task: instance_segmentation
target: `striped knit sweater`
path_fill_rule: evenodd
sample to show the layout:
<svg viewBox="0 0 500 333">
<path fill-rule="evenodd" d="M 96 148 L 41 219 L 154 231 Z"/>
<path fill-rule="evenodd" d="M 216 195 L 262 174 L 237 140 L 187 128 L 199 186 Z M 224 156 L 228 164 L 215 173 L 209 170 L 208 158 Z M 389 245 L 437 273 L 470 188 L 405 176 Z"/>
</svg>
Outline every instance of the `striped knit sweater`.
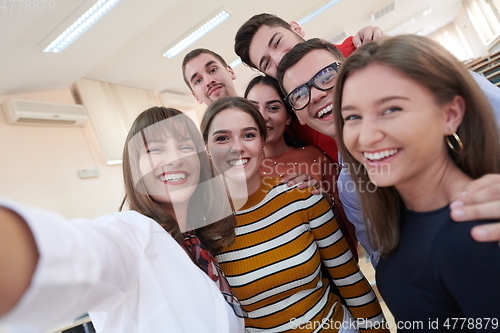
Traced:
<svg viewBox="0 0 500 333">
<path fill-rule="evenodd" d="M 354 318 L 364 318 L 360 322 L 359 329 L 369 328 L 372 324 L 379 325 L 384 320 L 380 306 L 369 284 L 360 271 L 337 224 L 327 201 L 320 195 L 311 195 L 307 189 L 301 190 L 295 187 L 289 188 L 284 184 L 280 184 L 278 179 L 266 179 L 258 190 L 250 196 L 248 201 L 236 215 L 236 239 L 234 244 L 224 250 L 216 257 L 234 292 L 249 315 L 245 322 L 246 332 L 280 332 L 296 330 L 302 332 L 337 332 L 343 318 L 343 309 L 337 295 L 330 293 L 327 279 L 322 277 L 320 271 L 321 260 L 327 266 L 342 296 L 345 300 Z M 382 331 L 368 329 L 364 332 Z M 323 329 L 319 328 L 323 322 Z"/>
</svg>

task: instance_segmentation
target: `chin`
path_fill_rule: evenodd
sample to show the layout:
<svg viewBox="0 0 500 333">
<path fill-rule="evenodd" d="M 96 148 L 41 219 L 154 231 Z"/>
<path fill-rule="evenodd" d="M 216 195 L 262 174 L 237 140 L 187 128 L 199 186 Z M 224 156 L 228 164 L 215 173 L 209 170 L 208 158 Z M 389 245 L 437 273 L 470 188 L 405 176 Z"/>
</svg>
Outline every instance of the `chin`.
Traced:
<svg viewBox="0 0 500 333">
<path fill-rule="evenodd" d="M 246 178 L 247 179 L 245 170 L 241 169 L 237 170 L 229 169 L 223 173 L 224 177 L 232 181 L 239 182 L 246 182 Z"/>
<path fill-rule="evenodd" d="M 372 184 L 371 186 L 372 190 L 374 185 L 378 187 L 389 187 L 394 186 L 396 185 L 394 181 L 389 177 L 379 176 L 375 176 L 377 177 L 369 177 L 370 181 Z"/>
</svg>

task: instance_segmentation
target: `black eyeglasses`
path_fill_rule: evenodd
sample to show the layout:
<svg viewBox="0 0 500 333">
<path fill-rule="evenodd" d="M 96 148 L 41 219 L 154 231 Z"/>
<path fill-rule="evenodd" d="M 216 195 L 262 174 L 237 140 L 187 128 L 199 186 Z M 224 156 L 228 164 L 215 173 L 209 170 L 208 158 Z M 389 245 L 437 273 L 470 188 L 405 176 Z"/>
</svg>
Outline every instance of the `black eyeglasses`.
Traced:
<svg viewBox="0 0 500 333">
<path fill-rule="evenodd" d="M 322 69 L 317 73 L 306 83 L 299 86 L 291 91 L 285 98 L 285 99 L 295 111 L 299 111 L 306 107 L 309 103 L 311 98 L 311 86 L 313 86 L 321 91 L 325 91 L 333 88 L 335 84 L 335 77 L 337 76 L 338 70 L 341 64 L 339 62 L 335 62 L 327 66 Z"/>
</svg>

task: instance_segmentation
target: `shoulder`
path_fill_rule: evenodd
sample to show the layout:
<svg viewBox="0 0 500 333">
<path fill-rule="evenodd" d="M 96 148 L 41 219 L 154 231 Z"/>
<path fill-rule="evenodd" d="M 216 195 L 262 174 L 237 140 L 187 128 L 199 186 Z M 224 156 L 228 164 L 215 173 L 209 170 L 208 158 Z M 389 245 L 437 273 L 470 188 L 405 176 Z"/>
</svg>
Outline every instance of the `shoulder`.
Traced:
<svg viewBox="0 0 500 333">
<path fill-rule="evenodd" d="M 325 153 L 318 148 L 313 146 L 304 146 L 306 147 L 297 148 L 293 148 L 297 151 L 297 155 L 301 155 L 319 158 L 327 159 L 329 160 L 328 155 L 327 157 Z"/>
<path fill-rule="evenodd" d="M 287 206 L 297 206 L 300 211 L 323 200 L 326 201 L 322 195 L 314 195 L 311 193 L 314 188 L 310 187 L 302 189 L 298 188 L 298 184 L 290 187 L 286 184 L 281 183 L 278 178 L 270 178 L 271 186 L 264 198 L 258 204 L 247 209 L 241 210 L 238 211 L 238 215 L 245 214 L 264 207 L 264 209 L 271 209 L 275 210 Z"/>
<path fill-rule="evenodd" d="M 441 227 L 434 243 L 435 253 L 439 255 L 440 266 L 447 267 L 453 265 L 460 270 L 466 265 L 482 266 L 485 263 L 500 260 L 500 249 L 497 242 L 478 242 L 473 239 L 471 235 L 471 229 L 478 225 L 487 224 L 497 222 L 490 220 L 478 220 L 462 222 L 455 222 L 449 217 L 443 221 Z"/>
</svg>

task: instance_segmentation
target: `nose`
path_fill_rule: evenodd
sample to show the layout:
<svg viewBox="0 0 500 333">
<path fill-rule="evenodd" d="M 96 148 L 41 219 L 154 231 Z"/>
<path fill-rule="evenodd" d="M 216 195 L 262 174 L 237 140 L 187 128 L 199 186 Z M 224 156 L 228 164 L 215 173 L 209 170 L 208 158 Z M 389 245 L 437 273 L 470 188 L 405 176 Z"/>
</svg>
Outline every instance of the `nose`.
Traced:
<svg viewBox="0 0 500 333">
<path fill-rule="evenodd" d="M 239 140 L 235 139 L 233 142 L 232 146 L 230 148 L 229 152 L 232 153 L 236 154 L 240 154 L 245 150 L 243 142 L 242 142 Z"/>
<path fill-rule="evenodd" d="M 205 81 L 207 86 L 210 86 L 215 81 L 213 77 L 210 74 L 206 73 L 203 75 L 204 81 Z"/>
<path fill-rule="evenodd" d="M 164 152 L 162 155 L 162 164 L 168 167 L 177 167 L 183 164 L 182 156 L 181 155 L 179 150 L 178 149 L 174 149 L 168 152 Z"/>
<path fill-rule="evenodd" d="M 260 108 L 260 112 L 266 122 L 267 123 L 270 119 L 268 113 L 264 108 Z"/>
<path fill-rule="evenodd" d="M 359 129 L 359 133 L 358 142 L 361 147 L 366 148 L 374 148 L 376 144 L 384 138 L 384 134 L 376 120 L 367 119 L 363 119 L 363 120 Z"/>
<path fill-rule="evenodd" d="M 310 92 L 311 98 L 310 102 L 313 104 L 320 102 L 324 98 L 328 96 L 328 92 L 330 91 L 324 91 L 320 90 L 313 86 L 310 87 Z"/>
</svg>

